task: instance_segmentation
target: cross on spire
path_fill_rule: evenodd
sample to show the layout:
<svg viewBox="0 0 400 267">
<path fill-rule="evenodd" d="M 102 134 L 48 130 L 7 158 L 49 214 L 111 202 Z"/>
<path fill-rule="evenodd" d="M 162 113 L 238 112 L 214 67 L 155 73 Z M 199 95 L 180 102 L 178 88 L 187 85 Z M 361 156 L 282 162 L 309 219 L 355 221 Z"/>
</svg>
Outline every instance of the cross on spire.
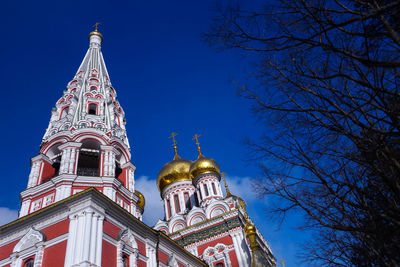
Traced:
<svg viewBox="0 0 400 267">
<path fill-rule="evenodd" d="M 98 25 L 102 24 L 100 22 L 96 22 L 94 26 L 93 24 L 94 29 L 95 27 L 95 31 L 98 31 Z"/>
<path fill-rule="evenodd" d="M 169 138 L 172 138 L 173 142 L 173 148 L 175 153 L 174 160 L 176 159 L 180 159 L 180 158 L 177 151 L 177 143 L 175 139 L 175 138 L 178 134 L 174 132 L 172 132 Z"/>
<path fill-rule="evenodd" d="M 200 145 L 199 140 L 198 142 L 198 138 L 202 135 L 198 134 L 195 134 L 193 138 L 192 139 L 192 140 L 196 140 L 197 149 L 199 154 L 199 157 L 202 156 Z"/>
<path fill-rule="evenodd" d="M 283 259 L 281 259 L 281 264 L 282 262 L 283 267 L 285 267 L 285 262 L 287 262 Z"/>
</svg>

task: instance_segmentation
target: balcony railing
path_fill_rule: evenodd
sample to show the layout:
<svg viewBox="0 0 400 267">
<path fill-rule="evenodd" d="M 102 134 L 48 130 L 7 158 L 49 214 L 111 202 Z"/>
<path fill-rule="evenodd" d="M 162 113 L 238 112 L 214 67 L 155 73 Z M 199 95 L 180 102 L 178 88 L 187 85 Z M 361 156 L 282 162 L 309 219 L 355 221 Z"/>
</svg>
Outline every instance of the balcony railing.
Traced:
<svg viewBox="0 0 400 267">
<path fill-rule="evenodd" d="M 82 176 L 99 176 L 99 169 L 95 168 L 85 168 L 79 167 L 77 171 L 77 175 Z"/>
</svg>

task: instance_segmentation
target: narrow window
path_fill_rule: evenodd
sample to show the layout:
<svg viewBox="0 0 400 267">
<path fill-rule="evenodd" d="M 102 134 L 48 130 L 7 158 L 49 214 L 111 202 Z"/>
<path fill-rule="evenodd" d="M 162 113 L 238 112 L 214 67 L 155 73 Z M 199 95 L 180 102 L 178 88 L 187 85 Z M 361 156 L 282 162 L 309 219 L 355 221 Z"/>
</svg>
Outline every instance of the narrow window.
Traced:
<svg viewBox="0 0 400 267">
<path fill-rule="evenodd" d="M 181 210 L 180 206 L 179 199 L 178 195 L 174 195 L 175 209 L 176 213 L 179 213 Z"/>
<path fill-rule="evenodd" d="M 184 193 L 185 204 L 187 209 L 191 209 L 191 207 L 190 198 L 188 193 Z"/>
<path fill-rule="evenodd" d="M 205 196 L 207 197 L 209 194 L 208 188 L 206 184 L 202 185 L 204 186 Z"/>
<path fill-rule="evenodd" d="M 123 267 L 129 267 L 129 260 L 127 255 L 123 255 L 122 259 Z"/>
<path fill-rule="evenodd" d="M 212 183 L 212 187 L 214 195 L 217 195 L 216 188 L 214 183 Z"/>
<path fill-rule="evenodd" d="M 194 193 L 195 205 L 198 206 L 199 206 L 199 201 L 197 193 L 196 192 Z"/>
<path fill-rule="evenodd" d="M 170 201 L 171 200 L 167 199 L 167 206 L 168 218 L 172 217 L 171 216 L 171 206 Z"/>
<path fill-rule="evenodd" d="M 88 113 L 93 115 L 97 115 L 97 105 L 95 104 L 89 104 L 89 111 Z"/>
</svg>

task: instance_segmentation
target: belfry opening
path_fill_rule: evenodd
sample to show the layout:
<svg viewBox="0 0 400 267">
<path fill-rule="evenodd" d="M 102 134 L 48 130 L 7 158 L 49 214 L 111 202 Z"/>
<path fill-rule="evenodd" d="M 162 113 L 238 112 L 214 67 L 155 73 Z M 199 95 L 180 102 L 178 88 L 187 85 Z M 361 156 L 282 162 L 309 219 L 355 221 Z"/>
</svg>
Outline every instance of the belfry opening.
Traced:
<svg viewBox="0 0 400 267">
<path fill-rule="evenodd" d="M 77 174 L 83 176 L 99 176 L 100 156 L 100 143 L 97 141 L 93 139 L 88 139 L 83 142 L 81 147 L 79 151 Z"/>
</svg>

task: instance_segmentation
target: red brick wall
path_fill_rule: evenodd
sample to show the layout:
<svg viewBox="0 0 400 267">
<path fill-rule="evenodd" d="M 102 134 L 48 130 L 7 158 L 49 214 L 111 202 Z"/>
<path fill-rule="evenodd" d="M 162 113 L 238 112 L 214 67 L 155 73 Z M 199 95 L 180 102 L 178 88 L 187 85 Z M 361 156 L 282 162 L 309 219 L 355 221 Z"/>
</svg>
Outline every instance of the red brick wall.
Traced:
<svg viewBox="0 0 400 267">
<path fill-rule="evenodd" d="M 45 161 L 43 161 L 43 167 L 41 179 L 40 181 L 42 181 L 39 183 L 43 183 L 47 181 L 54 176 L 55 172 L 55 169 L 52 165 Z"/>
<path fill-rule="evenodd" d="M 106 220 L 104 220 L 103 228 L 103 232 L 107 234 L 113 238 L 116 239 L 118 238 L 118 235 L 121 229 L 116 226 L 110 222 Z"/>
<path fill-rule="evenodd" d="M 41 230 L 45 235 L 47 240 L 50 240 L 54 238 L 63 234 L 68 233 L 69 227 L 69 219 L 67 219 L 52 225 Z"/>
<path fill-rule="evenodd" d="M 111 267 L 116 266 L 117 256 L 117 250 L 115 246 L 103 240 L 102 253 L 102 266 L 107 267 Z"/>
<path fill-rule="evenodd" d="M 233 244 L 232 238 L 228 235 L 223 237 L 222 237 L 218 239 L 213 240 L 198 247 L 198 254 L 201 255 L 207 247 L 212 246 L 212 247 L 219 243 L 225 244 L 227 246 Z"/>
<path fill-rule="evenodd" d="M 15 240 L 17 241 L 12 242 L 1 247 L 0 248 L 0 260 L 7 258 L 12 252 L 14 247 L 19 241 L 20 240 Z"/>
<path fill-rule="evenodd" d="M 45 249 L 43 257 L 43 267 L 62 267 L 64 266 L 65 256 L 66 252 L 67 240 L 64 241 L 56 244 Z"/>
</svg>

